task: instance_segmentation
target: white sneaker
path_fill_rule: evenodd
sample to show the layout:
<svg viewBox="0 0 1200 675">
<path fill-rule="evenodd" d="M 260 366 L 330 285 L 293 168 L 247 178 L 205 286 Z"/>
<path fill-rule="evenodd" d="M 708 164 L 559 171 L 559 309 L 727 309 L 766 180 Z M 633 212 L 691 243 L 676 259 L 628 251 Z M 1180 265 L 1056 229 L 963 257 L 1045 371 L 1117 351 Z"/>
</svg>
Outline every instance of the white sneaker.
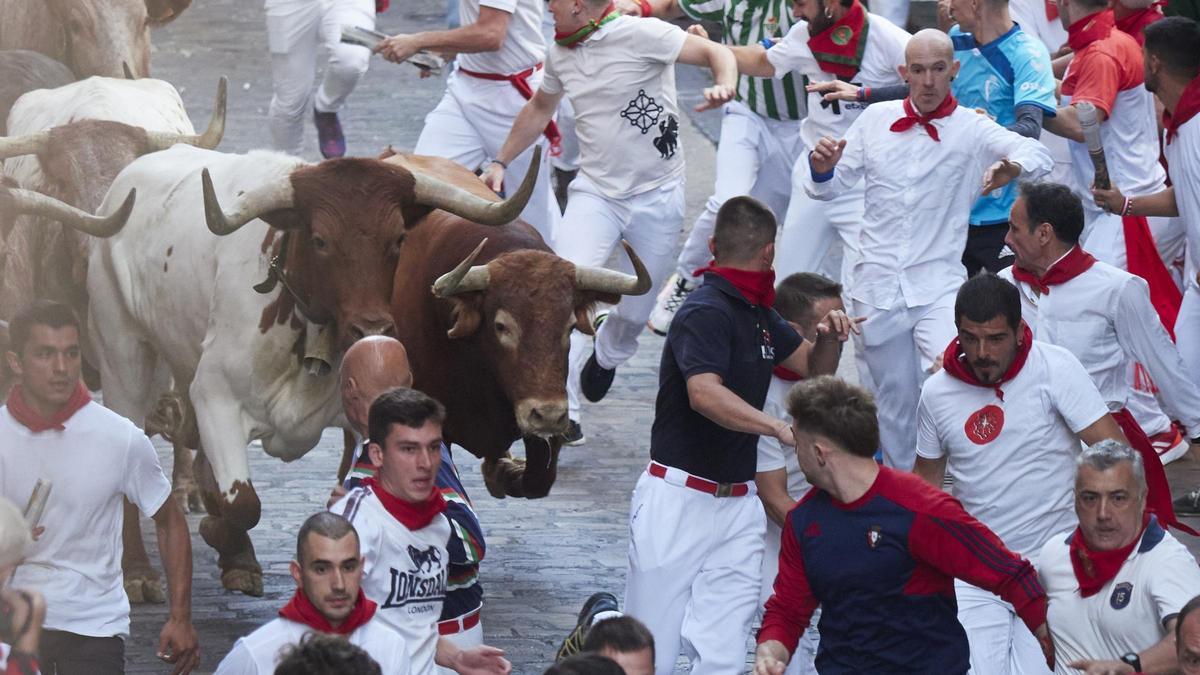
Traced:
<svg viewBox="0 0 1200 675">
<path fill-rule="evenodd" d="M 697 288 L 698 284 L 689 281 L 676 273 L 671 276 L 657 298 L 655 306 L 647 322 L 647 326 L 658 335 L 665 336 L 675 313 L 691 292 Z"/>
</svg>

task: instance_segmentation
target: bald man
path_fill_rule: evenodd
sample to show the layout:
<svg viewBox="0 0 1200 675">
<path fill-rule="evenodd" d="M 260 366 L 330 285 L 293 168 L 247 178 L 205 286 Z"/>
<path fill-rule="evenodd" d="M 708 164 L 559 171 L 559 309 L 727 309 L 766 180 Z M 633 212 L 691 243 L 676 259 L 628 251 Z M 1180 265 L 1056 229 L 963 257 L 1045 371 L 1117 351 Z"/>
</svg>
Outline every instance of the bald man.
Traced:
<svg viewBox="0 0 1200 675">
<path fill-rule="evenodd" d="M 449 448 L 442 445 L 442 460 L 435 482 L 447 503 L 446 513 L 453 525 L 449 553 L 447 591 L 438 627 L 440 635 L 464 649 L 483 644 L 483 630 L 480 621 L 483 592 L 478 580 L 478 568 L 484 554 L 484 539 L 480 524 L 457 474 Z M 341 392 L 344 411 L 355 434 L 363 440 L 342 482 L 331 493 L 330 506 L 367 477 L 374 475 L 375 469 L 366 450 L 369 408 L 378 396 L 393 389 L 412 387 L 413 377 L 406 350 L 398 340 L 383 336 L 372 336 L 358 341 L 349 348 L 343 358 L 340 373 Z M 452 675 L 454 671 L 438 667 L 440 675 Z"/>
<path fill-rule="evenodd" d="M 1048 172 L 1053 162 L 1043 145 L 1006 129 L 988 117 L 958 105 L 949 87 L 959 68 L 949 36 L 937 30 L 921 30 L 908 42 L 900 72 L 911 88 L 908 98 L 871 105 L 851 126 L 843 139 L 822 138 L 808 157 L 809 171 L 803 173 L 803 188 L 813 199 L 832 200 L 861 181 L 865 181 L 865 216 L 859 243 L 860 255 L 846 284 L 852 304 L 850 316 L 866 316 L 862 331 L 865 361 L 876 386 L 883 456 L 887 466 L 910 471 L 915 461 L 917 401 L 922 383 L 955 335 L 953 307 L 956 291 L 965 279 L 961 258 L 965 246 L 970 209 L 977 198 L 1018 178 L 1034 179 Z"/>
</svg>

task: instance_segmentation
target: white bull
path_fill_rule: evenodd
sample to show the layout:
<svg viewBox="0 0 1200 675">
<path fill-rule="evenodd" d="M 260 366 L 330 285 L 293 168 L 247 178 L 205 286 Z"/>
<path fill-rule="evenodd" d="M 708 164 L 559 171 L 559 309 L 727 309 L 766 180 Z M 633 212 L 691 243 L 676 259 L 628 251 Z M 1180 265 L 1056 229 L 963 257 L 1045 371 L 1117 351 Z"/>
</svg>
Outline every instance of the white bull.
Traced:
<svg viewBox="0 0 1200 675">
<path fill-rule="evenodd" d="M 508 201 L 490 201 L 410 169 L 372 159 L 336 159 L 309 166 L 287 155 L 260 151 L 238 156 L 178 146 L 137 159 L 116 178 L 99 213 L 117 207 L 117 195 L 136 187 L 139 198 L 122 232 L 94 246 L 88 270 L 89 330 L 101 372 L 107 406 L 132 419 L 142 419 L 154 402 L 149 393 L 154 359 L 164 357 L 177 383 L 185 384 L 194 409 L 201 450 L 195 469 L 209 515 L 201 522 L 201 535 L 218 553 L 224 587 L 253 595 L 262 594 L 261 573 L 247 532 L 257 523 L 262 509 L 252 486 L 246 449 L 250 440 L 259 438 L 268 454 L 290 462 L 314 447 L 325 427 L 343 422 L 335 376 L 309 374 L 302 357 L 319 325 L 330 339 L 329 364 L 336 366 L 345 347 L 365 334 L 394 333 L 389 303 L 399 247 L 407 230 L 419 225 L 431 208 L 441 208 L 483 224 L 509 223 L 527 202 L 536 168 Z"/>
</svg>

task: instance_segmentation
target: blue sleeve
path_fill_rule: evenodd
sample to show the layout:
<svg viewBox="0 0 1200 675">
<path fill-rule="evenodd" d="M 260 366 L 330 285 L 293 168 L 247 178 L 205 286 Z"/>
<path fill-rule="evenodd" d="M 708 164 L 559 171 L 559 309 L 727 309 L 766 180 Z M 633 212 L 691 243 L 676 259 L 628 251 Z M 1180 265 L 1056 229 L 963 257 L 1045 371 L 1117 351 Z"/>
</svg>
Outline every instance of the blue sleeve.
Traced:
<svg viewBox="0 0 1200 675">
<path fill-rule="evenodd" d="M 775 348 L 775 357 L 774 362 L 778 364 L 784 361 L 793 354 L 796 349 L 804 342 L 804 338 L 774 310 L 769 311 L 769 327 L 772 343 Z"/>
<path fill-rule="evenodd" d="M 733 335 L 730 317 L 716 307 L 698 303 L 694 303 L 681 308 L 670 328 L 667 341 L 685 381 L 694 375 L 713 373 L 725 380 L 729 378 Z"/>
<path fill-rule="evenodd" d="M 476 564 L 484 558 L 485 550 L 484 536 L 478 519 L 472 508 L 469 498 L 457 474 L 457 470 L 448 446 L 442 445 L 442 460 L 435 482 L 447 503 L 446 514 L 451 522 L 452 534 L 448 547 L 451 564 L 470 565 Z"/>
<path fill-rule="evenodd" d="M 1012 84 L 1014 109 L 1023 105 L 1033 105 L 1042 109 L 1045 115 L 1055 117 L 1057 109 L 1056 84 L 1047 49 L 1041 42 L 1027 35 L 1025 39 L 1015 45 L 1010 55 L 1010 61 L 1013 68 L 1013 80 Z"/>
</svg>

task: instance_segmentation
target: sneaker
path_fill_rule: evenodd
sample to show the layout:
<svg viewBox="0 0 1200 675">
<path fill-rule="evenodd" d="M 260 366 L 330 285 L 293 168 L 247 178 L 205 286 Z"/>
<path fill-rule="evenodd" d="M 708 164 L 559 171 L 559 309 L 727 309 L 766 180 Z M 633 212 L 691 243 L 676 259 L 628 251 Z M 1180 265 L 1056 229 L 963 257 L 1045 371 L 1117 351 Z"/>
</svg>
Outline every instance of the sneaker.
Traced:
<svg viewBox="0 0 1200 675">
<path fill-rule="evenodd" d="M 314 109 L 314 121 L 317 129 L 319 150 L 326 159 L 344 157 L 346 150 L 346 143 L 340 122 L 336 112 L 319 112 Z"/>
<path fill-rule="evenodd" d="M 594 617 L 602 612 L 619 612 L 619 606 L 616 598 L 613 594 L 606 592 L 597 592 L 590 596 L 585 602 L 579 614 L 576 626 L 561 644 L 556 656 L 556 662 L 577 654 L 581 651 Z"/>
<path fill-rule="evenodd" d="M 1200 516 L 1200 488 L 1190 490 L 1187 494 L 1173 501 L 1174 510 L 1176 515 L 1185 516 Z"/>
<path fill-rule="evenodd" d="M 580 375 L 580 384 L 582 392 L 589 402 L 599 402 L 607 395 L 615 376 L 615 369 L 606 369 L 598 365 L 594 351 L 585 364 Z"/>
<path fill-rule="evenodd" d="M 699 286 L 674 273 L 657 298 L 655 306 L 647 322 L 647 326 L 655 333 L 661 336 L 665 336 L 675 313 L 684 300 Z"/>
<path fill-rule="evenodd" d="M 567 431 L 562 434 L 563 445 L 568 446 L 578 446 L 586 443 L 586 438 L 583 433 L 580 423 L 575 420 L 569 420 Z"/>
</svg>

